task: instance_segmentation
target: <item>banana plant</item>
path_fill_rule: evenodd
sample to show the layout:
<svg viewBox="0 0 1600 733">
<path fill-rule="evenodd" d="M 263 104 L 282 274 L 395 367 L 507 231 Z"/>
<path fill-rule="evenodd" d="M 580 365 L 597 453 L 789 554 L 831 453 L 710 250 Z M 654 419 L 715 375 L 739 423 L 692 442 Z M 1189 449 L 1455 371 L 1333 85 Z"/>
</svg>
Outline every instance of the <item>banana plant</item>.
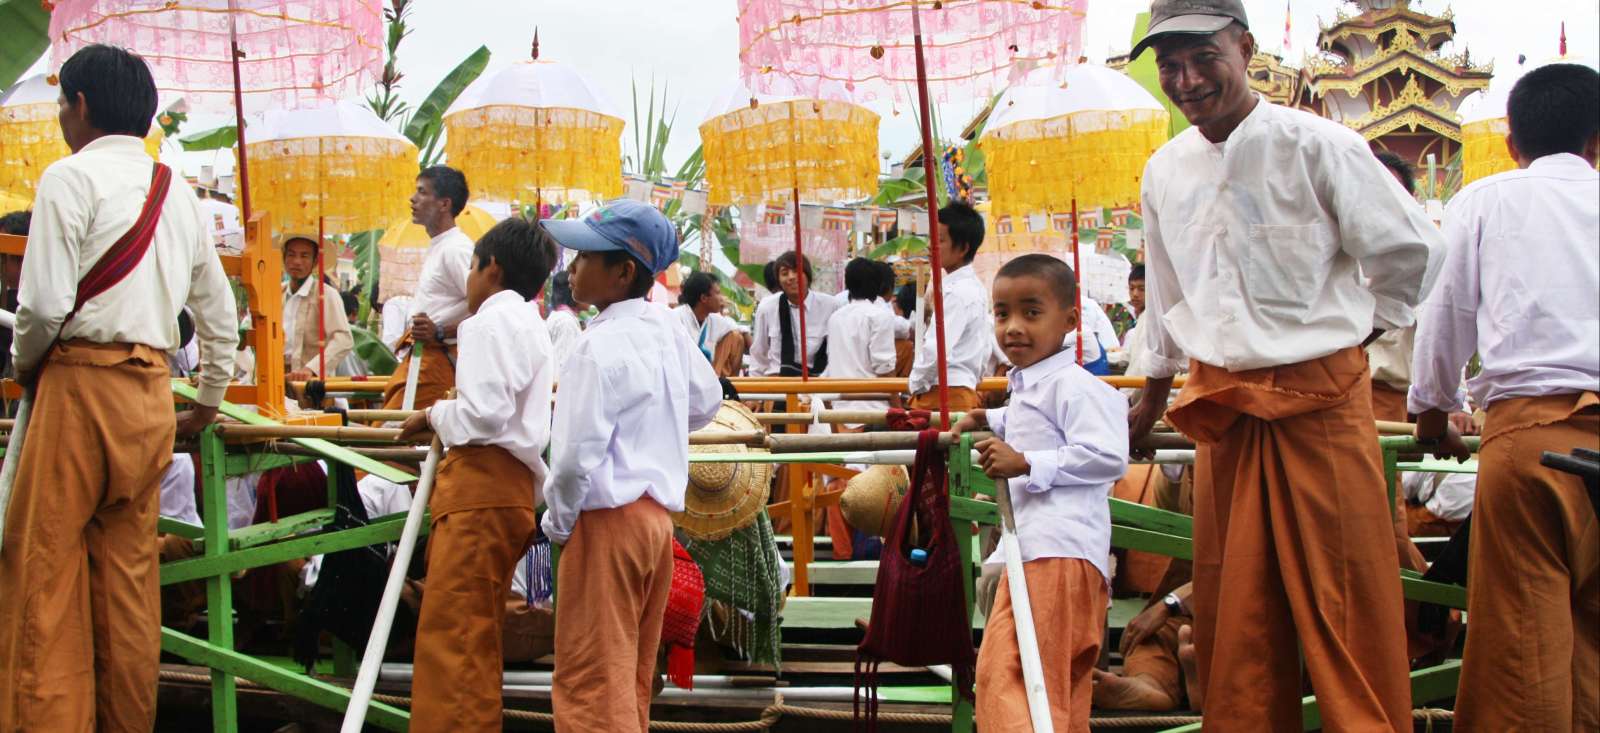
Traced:
<svg viewBox="0 0 1600 733">
<path fill-rule="evenodd" d="M 0 89 L 9 88 L 41 58 L 49 46 L 48 29 L 50 14 L 39 0 L 0 0 L 0 28 L 4 28 L 5 43 L 0 43 Z"/>
<path fill-rule="evenodd" d="M 437 164 L 444 153 L 439 146 L 443 129 L 443 117 L 445 112 L 461 93 L 482 74 L 490 59 L 490 50 L 485 46 L 481 46 L 451 70 L 413 111 L 402 133 L 417 146 L 420 152 L 420 166 L 425 167 Z"/>
<path fill-rule="evenodd" d="M 397 69 L 397 52 L 401 43 L 411 32 L 406 22 L 411 9 L 411 0 L 390 0 L 389 6 L 383 10 L 387 26 L 386 49 L 386 62 L 378 81 L 378 88 L 367 100 L 370 107 L 381 119 L 392 123 L 398 121 L 403 127 L 409 107 L 398 95 L 398 87 L 404 75 Z"/>
</svg>

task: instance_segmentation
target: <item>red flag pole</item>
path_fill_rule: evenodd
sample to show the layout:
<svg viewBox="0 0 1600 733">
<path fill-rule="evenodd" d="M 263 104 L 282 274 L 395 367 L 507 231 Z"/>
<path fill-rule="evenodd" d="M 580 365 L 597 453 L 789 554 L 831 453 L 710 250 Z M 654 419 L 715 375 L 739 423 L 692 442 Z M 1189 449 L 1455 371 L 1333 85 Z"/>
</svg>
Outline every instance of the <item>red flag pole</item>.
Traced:
<svg viewBox="0 0 1600 733">
<path fill-rule="evenodd" d="M 328 376 L 325 360 L 326 333 L 325 328 L 325 218 L 319 214 L 319 227 L 317 249 L 318 265 L 317 284 L 319 352 L 318 356 L 319 376 L 326 380 Z"/>
<path fill-rule="evenodd" d="M 793 189 L 795 248 L 796 256 L 796 276 L 798 280 L 799 301 L 798 306 L 800 335 L 799 354 L 802 380 L 806 381 L 809 377 L 806 306 L 809 284 L 806 275 L 805 259 L 803 255 L 800 194 L 797 184 Z"/>
<path fill-rule="evenodd" d="M 1071 201 L 1071 220 L 1069 229 L 1072 247 L 1073 265 L 1074 274 L 1078 287 L 1075 288 L 1076 302 L 1080 320 L 1076 333 L 1077 342 L 1076 347 L 1077 364 L 1081 367 L 1084 362 L 1084 340 L 1083 333 L 1086 321 L 1083 311 L 1083 289 L 1082 284 L 1079 234 L 1078 213 L 1076 198 Z"/>
<path fill-rule="evenodd" d="M 243 221 L 248 223 L 252 214 L 247 164 L 245 124 L 242 107 L 242 87 L 240 65 L 242 54 L 237 40 L 236 19 L 237 10 L 235 0 L 228 0 L 229 28 L 236 122 L 238 198 Z"/>
<path fill-rule="evenodd" d="M 922 134 L 923 164 L 929 223 L 929 248 L 932 277 L 931 285 L 936 344 L 941 429 L 949 430 L 949 394 L 942 286 L 943 274 L 940 250 L 937 197 L 935 189 L 936 181 L 932 167 L 934 159 L 927 75 L 918 1 L 912 1 L 912 12 L 920 121 Z"/>
</svg>

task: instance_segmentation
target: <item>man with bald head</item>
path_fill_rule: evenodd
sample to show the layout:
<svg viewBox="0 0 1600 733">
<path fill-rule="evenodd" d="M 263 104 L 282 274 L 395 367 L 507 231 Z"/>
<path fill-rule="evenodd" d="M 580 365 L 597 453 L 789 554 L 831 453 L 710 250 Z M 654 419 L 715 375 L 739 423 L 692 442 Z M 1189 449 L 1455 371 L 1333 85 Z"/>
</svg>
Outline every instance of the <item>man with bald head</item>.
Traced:
<svg viewBox="0 0 1600 733">
<path fill-rule="evenodd" d="M 1356 133 L 1335 122 L 1272 104 L 1250 92 L 1246 68 L 1256 47 L 1240 0 L 1154 0 L 1149 31 L 1133 49 L 1133 58 L 1153 47 L 1162 89 L 1193 126 L 1156 151 L 1145 171 L 1142 194 L 1146 228 L 1148 385 L 1130 415 L 1130 438 L 1142 438 L 1161 417 L 1196 441 L 1193 606 L 1199 681 L 1206 701 L 1206 731 L 1299 730 L 1302 657 L 1328 730 L 1411 730 L 1410 700 L 1399 569 L 1375 430 L 1368 367 L 1362 346 L 1384 330 L 1407 327 L 1438 268 L 1443 238 Z M 1169 410 L 1170 377 L 1187 363 L 1191 376 Z"/>
</svg>

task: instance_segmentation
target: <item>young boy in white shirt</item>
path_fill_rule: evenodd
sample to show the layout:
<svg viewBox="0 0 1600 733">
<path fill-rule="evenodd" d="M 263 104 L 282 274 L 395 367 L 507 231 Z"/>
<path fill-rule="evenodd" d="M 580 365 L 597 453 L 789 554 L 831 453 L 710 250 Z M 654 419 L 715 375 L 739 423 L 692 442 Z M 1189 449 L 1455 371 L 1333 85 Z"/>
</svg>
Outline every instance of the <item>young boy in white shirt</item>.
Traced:
<svg viewBox="0 0 1600 733">
<path fill-rule="evenodd" d="M 671 511 L 683 511 L 688 475 L 688 433 L 711 422 L 721 405 L 721 386 L 710 365 L 669 310 L 644 302 L 656 274 L 677 263 L 678 243 L 672 225 L 653 206 L 616 199 L 580 220 L 543 222 L 562 247 L 578 251 L 569 271 L 573 298 L 599 308 L 566 364 L 554 424 L 542 530 L 561 550 L 557 573 L 556 616 L 556 669 L 551 697 L 559 731 L 643 732 L 647 729 L 656 659 L 673 567 Z"/>
<path fill-rule="evenodd" d="M 1011 396 L 1008 407 L 970 410 L 953 428 L 960 433 L 988 426 L 996 435 L 977 444 L 983 470 L 1010 493 L 1055 731 L 1087 731 L 1094 670 L 1103 636 L 1109 579 L 1107 564 L 1111 531 L 1108 497 L 1111 485 L 1125 474 L 1128 465 L 1127 402 L 1121 394 L 1076 364 L 1072 350 L 1062 345 L 1065 335 L 1078 327 L 1075 274 L 1067 264 L 1049 255 L 1029 254 L 1010 261 L 997 273 L 993 287 L 994 336 L 1015 368 L 1009 373 Z M 977 723 L 986 731 L 1032 731 L 1007 578 L 1002 574 L 979 654 L 976 673 Z M 1003 564 L 1003 550 L 997 550 L 985 564 Z"/>
<path fill-rule="evenodd" d="M 428 693 L 416 695 L 411 721 L 414 730 L 497 731 L 502 728 L 502 630 L 505 598 L 515 565 L 534 539 L 537 490 L 547 471 L 541 456 L 550 436 L 550 402 L 554 369 L 550 336 L 533 300 L 544 284 L 555 261 L 554 241 L 537 224 L 515 216 L 493 227 L 475 245 L 466 286 L 468 317 L 459 323 L 456 398 L 436 401 L 430 408 L 414 413 L 402 424 L 402 440 L 433 430 L 448 451 L 438 468 L 430 503 L 431 519 L 426 582 L 416 639 L 413 686 Z"/>
<path fill-rule="evenodd" d="M 943 308 L 950 411 L 959 412 L 980 407 L 977 385 L 987 372 L 993 350 L 988 295 L 971 265 L 985 235 L 983 217 L 970 205 L 954 200 L 938 213 L 942 268 L 946 271 L 942 281 Z M 939 410 L 938 341 L 934 325 L 930 319 L 912 366 L 909 384 L 912 408 Z M 931 282 L 928 291 L 928 313 L 932 313 Z"/>
</svg>

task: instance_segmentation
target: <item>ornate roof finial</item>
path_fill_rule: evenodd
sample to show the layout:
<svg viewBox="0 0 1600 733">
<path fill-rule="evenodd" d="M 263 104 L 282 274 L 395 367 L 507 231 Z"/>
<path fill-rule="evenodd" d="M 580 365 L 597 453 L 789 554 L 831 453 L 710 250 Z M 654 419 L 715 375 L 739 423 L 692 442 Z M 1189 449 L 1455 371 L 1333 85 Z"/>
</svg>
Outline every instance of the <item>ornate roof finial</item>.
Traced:
<svg viewBox="0 0 1600 733">
<path fill-rule="evenodd" d="M 539 57 L 539 31 L 537 25 L 536 27 L 532 43 L 531 54 L 532 60 L 537 61 Z"/>
<path fill-rule="evenodd" d="M 1559 56 L 1563 58 L 1567 56 L 1567 39 L 1565 31 L 1565 24 L 1563 20 L 1560 25 L 1559 48 Z"/>
</svg>

